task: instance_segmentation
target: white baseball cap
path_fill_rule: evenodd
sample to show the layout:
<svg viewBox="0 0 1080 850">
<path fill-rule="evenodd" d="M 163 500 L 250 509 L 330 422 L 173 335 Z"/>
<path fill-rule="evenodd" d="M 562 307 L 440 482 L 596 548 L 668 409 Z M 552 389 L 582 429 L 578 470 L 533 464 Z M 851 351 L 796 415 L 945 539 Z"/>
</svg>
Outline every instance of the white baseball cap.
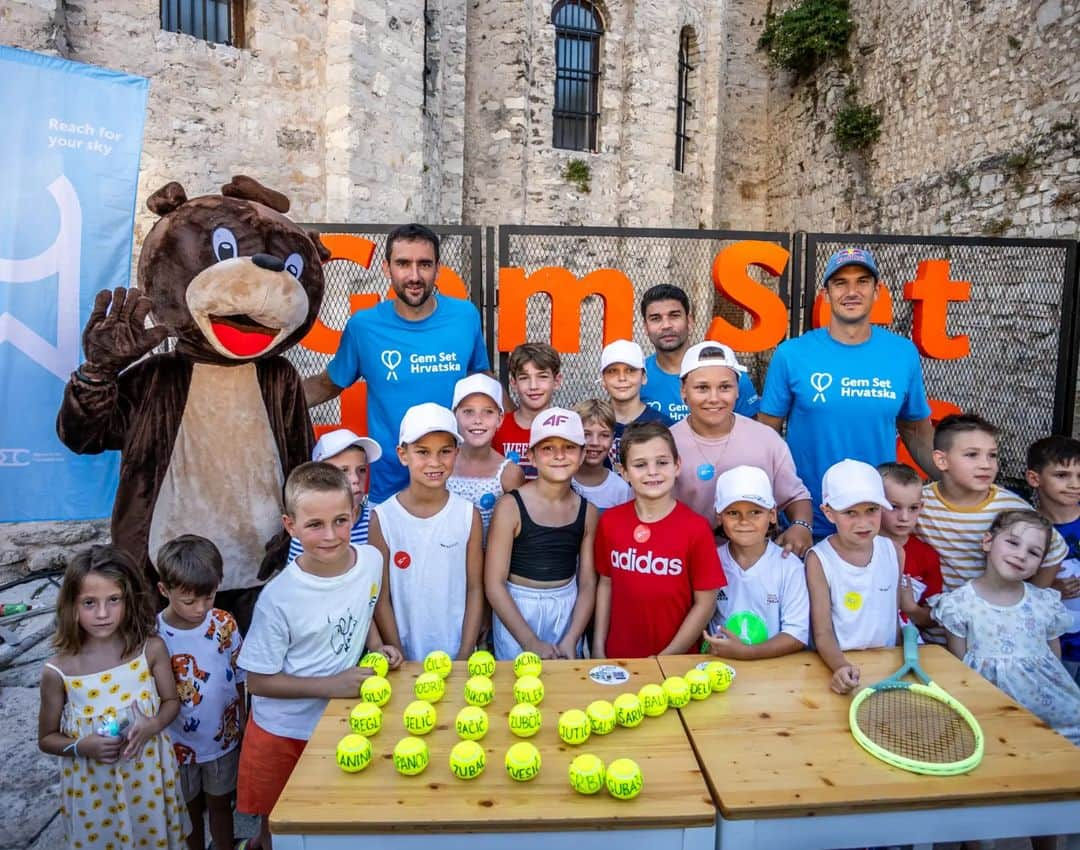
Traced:
<svg viewBox="0 0 1080 850">
<path fill-rule="evenodd" d="M 564 408 L 552 407 L 539 413 L 533 421 L 530 430 L 530 447 L 535 446 L 543 440 L 552 437 L 560 437 L 575 444 L 584 446 L 586 442 L 581 418 L 576 412 Z"/>
<path fill-rule="evenodd" d="M 714 366 L 728 367 L 738 373 L 745 373 L 748 369 L 739 363 L 732 349 L 727 345 L 711 340 L 706 340 L 689 348 L 684 355 L 681 363 L 680 378 L 684 377 L 692 371 L 698 368 Z M 703 357 L 703 352 L 717 349 L 716 353 L 711 353 Z"/>
<path fill-rule="evenodd" d="M 868 503 L 876 504 L 887 510 L 891 509 L 891 505 L 886 496 L 881 476 L 875 467 L 865 462 L 849 459 L 845 459 L 828 468 L 823 476 L 822 485 L 822 503 L 836 510 L 845 510 L 857 504 Z"/>
<path fill-rule="evenodd" d="M 453 398 L 451 407 L 454 411 L 467 396 L 474 394 L 482 394 L 491 398 L 496 404 L 500 412 L 504 412 L 503 389 L 497 380 L 483 373 L 477 373 L 457 381 L 454 388 Z"/>
<path fill-rule="evenodd" d="M 431 433 L 444 432 L 451 434 L 459 445 L 463 442 L 462 438 L 457 429 L 456 418 L 451 410 L 435 403 L 427 402 L 410 407 L 406 412 L 400 424 L 398 445 L 402 445 L 414 442 Z"/>
<path fill-rule="evenodd" d="M 739 465 L 724 472 L 716 479 L 715 498 L 715 510 L 719 513 L 736 502 L 745 501 L 755 504 L 767 510 L 773 509 L 776 505 L 771 482 L 766 472 L 757 466 Z"/>
<path fill-rule="evenodd" d="M 644 369 L 644 357 L 642 349 L 636 342 L 624 339 L 616 340 L 605 346 L 602 352 L 600 362 L 600 369 L 601 375 L 610 365 L 622 363 L 636 369 Z"/>
<path fill-rule="evenodd" d="M 316 443 L 312 453 L 312 460 L 316 462 L 324 461 L 337 455 L 351 447 L 358 447 L 365 451 L 368 463 L 374 463 L 382 457 L 382 449 L 376 441 L 368 437 L 359 436 L 349 429 L 337 429 L 323 434 Z"/>
</svg>

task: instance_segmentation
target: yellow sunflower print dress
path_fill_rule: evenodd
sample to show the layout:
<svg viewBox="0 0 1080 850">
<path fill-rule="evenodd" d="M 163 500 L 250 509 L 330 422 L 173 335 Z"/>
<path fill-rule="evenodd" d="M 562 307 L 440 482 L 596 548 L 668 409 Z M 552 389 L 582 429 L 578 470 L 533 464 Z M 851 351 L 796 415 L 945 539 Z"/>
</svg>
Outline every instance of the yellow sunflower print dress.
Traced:
<svg viewBox="0 0 1080 850">
<path fill-rule="evenodd" d="M 178 769 L 171 741 L 165 731 L 150 739 L 137 757 L 108 764 L 82 757 L 62 760 L 61 807 L 68 847 L 80 850 L 127 850 L 131 848 L 166 848 L 172 850 L 186 848 L 185 837 L 190 830 L 190 821 L 179 787 Z M 52 665 L 48 665 L 63 677 L 67 699 L 61 718 L 61 733 L 78 739 L 94 733 L 108 719 L 130 717 L 129 708 L 134 700 L 145 715 L 156 716 L 161 703 L 144 651 L 134 659 L 100 673 L 68 677 Z"/>
</svg>

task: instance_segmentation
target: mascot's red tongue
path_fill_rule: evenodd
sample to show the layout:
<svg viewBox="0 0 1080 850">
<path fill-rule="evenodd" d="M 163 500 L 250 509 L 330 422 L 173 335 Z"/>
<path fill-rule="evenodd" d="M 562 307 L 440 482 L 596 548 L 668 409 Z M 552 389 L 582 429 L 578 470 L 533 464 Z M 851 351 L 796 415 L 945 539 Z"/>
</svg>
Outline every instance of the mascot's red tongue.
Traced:
<svg viewBox="0 0 1080 850">
<path fill-rule="evenodd" d="M 266 332 L 251 330 L 242 330 L 230 324 L 219 322 L 211 322 L 211 326 L 217 338 L 226 349 L 237 356 L 248 357 L 257 355 L 264 351 L 272 342 L 275 335 Z"/>
</svg>

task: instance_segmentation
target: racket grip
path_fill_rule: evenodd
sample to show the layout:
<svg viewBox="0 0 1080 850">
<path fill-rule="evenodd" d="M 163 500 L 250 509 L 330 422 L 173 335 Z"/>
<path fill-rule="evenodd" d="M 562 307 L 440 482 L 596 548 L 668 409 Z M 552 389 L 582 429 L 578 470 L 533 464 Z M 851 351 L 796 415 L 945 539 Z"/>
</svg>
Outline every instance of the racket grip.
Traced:
<svg viewBox="0 0 1080 850">
<path fill-rule="evenodd" d="M 908 667 L 913 667 L 917 666 L 918 660 L 918 628 L 909 622 L 902 626 L 904 661 Z"/>
</svg>

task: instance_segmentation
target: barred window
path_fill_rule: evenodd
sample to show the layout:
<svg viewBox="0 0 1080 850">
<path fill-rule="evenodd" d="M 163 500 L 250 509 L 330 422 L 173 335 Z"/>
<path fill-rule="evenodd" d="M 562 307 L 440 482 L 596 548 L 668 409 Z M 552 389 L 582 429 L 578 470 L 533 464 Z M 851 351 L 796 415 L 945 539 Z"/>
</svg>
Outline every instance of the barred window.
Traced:
<svg viewBox="0 0 1080 850">
<path fill-rule="evenodd" d="M 694 35 L 691 27 L 684 27 L 680 34 L 678 57 L 678 72 L 675 143 L 675 170 L 681 172 L 685 170 L 687 150 L 689 140 L 688 123 L 693 104 L 690 99 L 691 81 L 691 74 L 694 69 L 691 62 Z"/>
<path fill-rule="evenodd" d="M 587 0 L 559 0 L 553 8 L 552 19 L 556 32 L 555 50 L 556 70 L 553 122 L 553 144 L 556 148 L 593 151 L 597 149 L 598 98 L 600 67 L 601 38 L 604 32 L 602 20 L 597 7 Z"/>
<path fill-rule="evenodd" d="M 244 24 L 243 18 L 244 0 L 160 0 L 161 25 L 163 30 L 187 34 L 206 41 L 239 47 L 243 46 Z"/>
</svg>

